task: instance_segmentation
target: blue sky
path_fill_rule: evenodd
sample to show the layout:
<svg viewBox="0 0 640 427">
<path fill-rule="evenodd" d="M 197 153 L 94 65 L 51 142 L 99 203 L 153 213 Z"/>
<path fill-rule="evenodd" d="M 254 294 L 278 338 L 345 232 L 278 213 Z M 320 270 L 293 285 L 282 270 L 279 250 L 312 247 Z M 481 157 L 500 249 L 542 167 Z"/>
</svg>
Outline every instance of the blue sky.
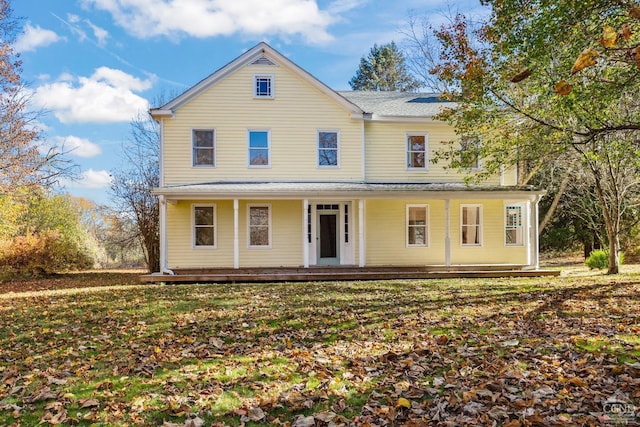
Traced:
<svg viewBox="0 0 640 427">
<path fill-rule="evenodd" d="M 29 84 L 34 106 L 45 111 L 40 121 L 48 144 L 64 144 L 66 149 L 73 149 L 68 157 L 80 167 L 81 180 L 66 183 L 64 190 L 76 196 L 89 198 L 100 204 L 109 204 L 109 172 L 123 165 L 122 145 L 129 138 L 130 122 L 137 114 L 145 114 L 151 101 L 161 95 L 179 94 L 261 41 L 265 41 L 326 84 L 337 90 L 349 89 L 348 82 L 357 69 L 360 59 L 373 45 L 394 41 L 401 45 L 403 38 L 400 30 L 407 25 L 410 12 L 439 22 L 449 6 L 446 0 L 70 0 L 19 0 L 11 2 L 15 17 L 23 18 L 23 31 L 15 45 L 23 62 L 23 79 Z M 455 8 L 470 13 L 480 7 L 477 0 L 452 3 Z"/>
</svg>

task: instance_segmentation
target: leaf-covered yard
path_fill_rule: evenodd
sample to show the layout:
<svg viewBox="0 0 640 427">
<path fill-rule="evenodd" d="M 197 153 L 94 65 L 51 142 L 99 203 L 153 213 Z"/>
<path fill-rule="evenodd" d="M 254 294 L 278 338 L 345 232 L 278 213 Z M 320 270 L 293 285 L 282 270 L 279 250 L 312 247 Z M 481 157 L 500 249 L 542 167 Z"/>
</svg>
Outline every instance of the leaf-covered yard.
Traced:
<svg viewBox="0 0 640 427">
<path fill-rule="evenodd" d="M 597 425 L 640 422 L 640 276 L 465 280 L 158 286 L 132 284 L 131 276 L 121 276 L 126 286 L 118 286 L 117 276 L 79 275 L 62 278 L 61 283 L 96 285 L 103 280 L 111 285 L 54 290 L 32 284 L 30 292 L 0 294 L 0 425 L 62 424 L 67 425 L 155 425 L 182 426 L 221 425 L 364 426 L 483 425 L 521 426 L 552 425 Z"/>
</svg>

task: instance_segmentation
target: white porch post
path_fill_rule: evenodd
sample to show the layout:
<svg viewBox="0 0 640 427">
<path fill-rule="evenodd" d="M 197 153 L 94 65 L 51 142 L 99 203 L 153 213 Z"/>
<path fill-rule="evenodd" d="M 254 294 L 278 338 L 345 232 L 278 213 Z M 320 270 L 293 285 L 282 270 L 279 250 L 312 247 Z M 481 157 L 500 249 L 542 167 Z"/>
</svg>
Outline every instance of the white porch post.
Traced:
<svg viewBox="0 0 640 427">
<path fill-rule="evenodd" d="M 539 223 L 538 225 L 539 217 L 539 206 L 540 196 L 536 196 L 536 197 L 533 203 L 532 233 L 533 243 L 533 265 L 536 270 L 539 269 Z"/>
<path fill-rule="evenodd" d="M 527 268 L 533 268 L 534 264 L 533 253 L 533 244 L 534 240 L 533 231 L 533 210 L 534 200 L 528 200 L 525 205 L 525 215 L 524 217 L 525 221 L 523 224 L 523 238 L 526 237 L 524 243 L 526 246 L 526 254 Z"/>
<path fill-rule="evenodd" d="M 309 218 L 308 219 L 309 200 L 304 198 L 303 203 L 303 208 L 302 212 L 303 220 L 302 222 L 303 226 L 302 232 L 303 254 L 303 267 L 308 269 L 309 265 L 309 245 L 307 233 L 308 228 L 309 224 L 308 222 Z"/>
<path fill-rule="evenodd" d="M 445 264 L 447 267 L 451 265 L 451 252 L 450 229 L 450 200 L 446 198 L 445 203 Z"/>
<path fill-rule="evenodd" d="M 359 229 L 359 267 L 364 267 L 366 262 L 365 236 L 365 226 L 364 222 L 365 218 L 365 205 L 363 199 L 358 199 Z"/>
<path fill-rule="evenodd" d="M 233 207 L 234 211 L 234 244 L 233 242 L 234 248 L 234 269 L 239 269 L 239 199 L 234 199 Z"/>
<path fill-rule="evenodd" d="M 159 250 L 160 264 L 159 268 L 161 273 L 168 269 L 167 250 L 166 227 L 166 211 L 167 209 L 165 196 L 161 195 L 159 197 L 160 210 L 159 215 Z"/>
</svg>

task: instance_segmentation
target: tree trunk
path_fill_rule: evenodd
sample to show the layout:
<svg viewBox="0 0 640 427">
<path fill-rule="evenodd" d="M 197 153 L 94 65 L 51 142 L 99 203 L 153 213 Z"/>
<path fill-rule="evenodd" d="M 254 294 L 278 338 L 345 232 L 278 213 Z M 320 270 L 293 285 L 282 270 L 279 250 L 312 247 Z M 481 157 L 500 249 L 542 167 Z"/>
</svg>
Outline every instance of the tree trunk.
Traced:
<svg viewBox="0 0 640 427">
<path fill-rule="evenodd" d="M 618 274 L 619 272 L 620 248 L 618 234 L 614 232 L 615 236 L 609 236 L 609 254 L 608 267 L 607 274 Z"/>
<path fill-rule="evenodd" d="M 561 198 L 566 190 L 572 178 L 572 172 L 573 171 L 569 170 L 566 175 L 561 184 L 558 191 L 555 196 L 550 207 L 540 225 L 538 230 L 538 234 L 541 235 L 546 226 L 547 226 L 553 217 Z"/>
<path fill-rule="evenodd" d="M 596 169 L 594 168 L 595 187 L 598 198 L 600 202 L 605 223 L 609 245 L 609 254 L 607 274 L 619 274 L 619 252 L 620 248 L 619 243 L 619 219 L 618 211 L 619 207 L 612 202 L 609 204 L 606 199 L 600 183 L 600 176 Z M 611 208 L 615 212 L 610 212 Z"/>
<path fill-rule="evenodd" d="M 586 238 L 583 241 L 584 252 L 584 256 L 585 260 L 589 257 L 591 253 L 594 249 L 594 245 L 593 240 Z"/>
</svg>

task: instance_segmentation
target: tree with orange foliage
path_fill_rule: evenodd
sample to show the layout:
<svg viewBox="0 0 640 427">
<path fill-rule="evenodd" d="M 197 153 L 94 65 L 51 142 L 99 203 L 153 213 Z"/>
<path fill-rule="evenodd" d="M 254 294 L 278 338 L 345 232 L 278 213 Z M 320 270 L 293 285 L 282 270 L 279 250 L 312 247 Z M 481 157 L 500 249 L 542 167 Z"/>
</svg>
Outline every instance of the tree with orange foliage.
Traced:
<svg viewBox="0 0 640 427">
<path fill-rule="evenodd" d="M 528 165 L 529 173 L 558 158 L 566 159 L 592 187 L 599 204 L 606 231 L 604 238 L 609 248 L 609 274 L 619 273 L 620 235 L 625 226 L 624 218 L 637 216 L 640 193 L 640 5 L 634 0 L 560 0 L 553 2 L 537 0 L 483 0 L 482 4 L 490 8 L 489 16 L 475 28 L 462 14 L 435 32 L 442 46 L 439 62 L 431 71 L 443 81 L 448 89 L 444 96 L 456 101 L 456 107 L 443 112 L 439 117 L 455 126 L 459 134 L 480 137 L 479 154 L 482 159 L 483 171 L 475 176 L 480 179 L 499 172 L 504 166 Z M 453 143 L 449 152 L 439 155 L 454 167 L 461 167 L 459 147 Z"/>
<path fill-rule="evenodd" d="M 69 164 L 61 159 L 61 152 L 54 147 L 50 147 L 43 153 L 39 146 L 42 136 L 37 124 L 37 120 L 41 113 L 29 110 L 29 95 L 21 78 L 21 61 L 13 46 L 19 27 L 19 20 L 13 17 L 13 13 L 8 0 L 0 0 L 0 195 L 9 193 L 21 186 L 36 186 L 49 185 L 68 172 Z"/>
</svg>

